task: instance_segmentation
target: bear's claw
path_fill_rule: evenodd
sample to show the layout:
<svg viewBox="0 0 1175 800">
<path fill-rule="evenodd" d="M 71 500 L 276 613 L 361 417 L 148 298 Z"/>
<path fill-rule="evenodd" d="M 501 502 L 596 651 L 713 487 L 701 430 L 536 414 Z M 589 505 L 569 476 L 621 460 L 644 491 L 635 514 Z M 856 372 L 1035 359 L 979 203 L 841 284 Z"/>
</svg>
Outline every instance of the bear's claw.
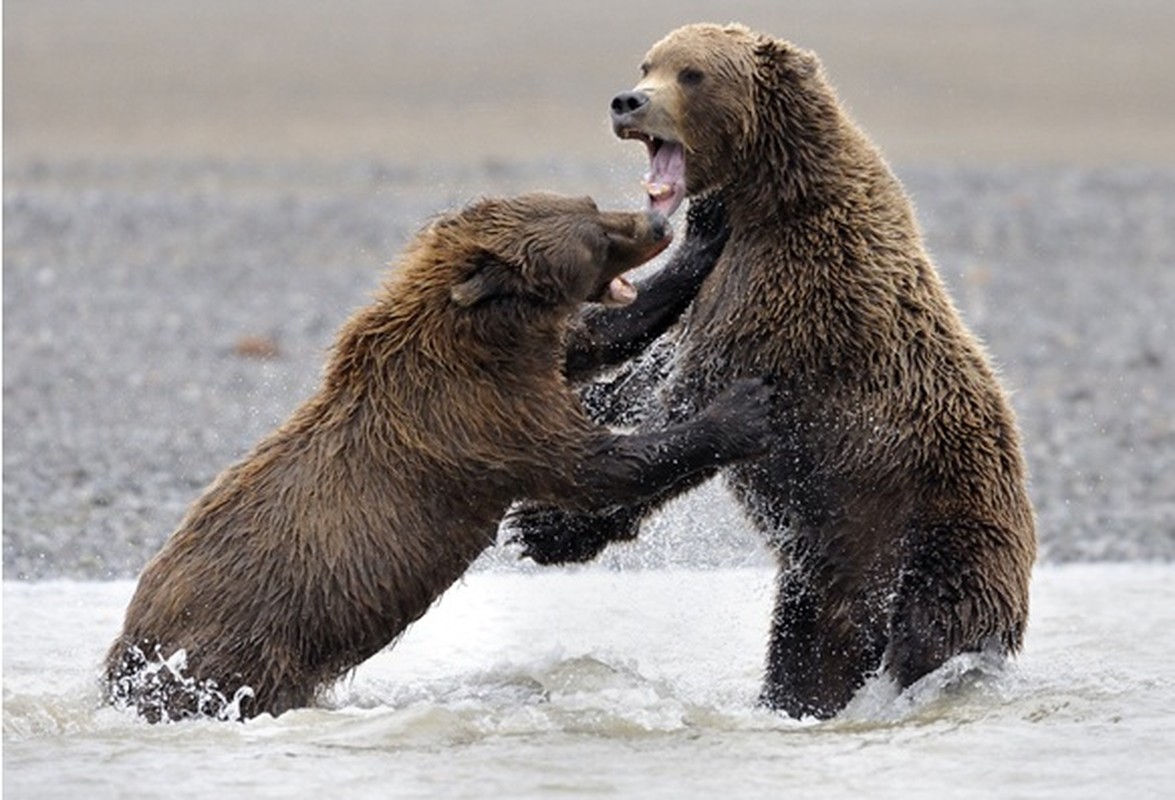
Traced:
<svg viewBox="0 0 1175 800">
<path fill-rule="evenodd" d="M 638 514 L 634 517 L 630 509 L 616 508 L 594 513 L 568 511 L 551 506 L 522 505 L 511 511 L 505 522 L 511 531 L 506 541 L 522 546 L 521 557 L 529 558 L 539 564 L 548 565 L 585 562 L 593 559 L 612 541 L 632 539 L 636 536 Z"/>
</svg>

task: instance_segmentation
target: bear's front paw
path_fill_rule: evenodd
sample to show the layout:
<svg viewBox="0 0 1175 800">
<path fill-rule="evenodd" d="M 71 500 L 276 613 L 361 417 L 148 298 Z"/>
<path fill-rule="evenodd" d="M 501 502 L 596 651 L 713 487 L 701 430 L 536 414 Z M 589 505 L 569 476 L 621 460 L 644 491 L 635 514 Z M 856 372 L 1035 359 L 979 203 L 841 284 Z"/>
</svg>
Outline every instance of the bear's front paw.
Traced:
<svg viewBox="0 0 1175 800">
<path fill-rule="evenodd" d="M 729 458 L 748 458 L 764 454 L 770 449 L 773 439 L 772 410 L 772 399 L 774 395 L 773 381 L 755 378 L 737 380 L 701 414 L 714 427 L 716 440 L 722 453 Z"/>
<path fill-rule="evenodd" d="M 510 512 L 505 522 L 511 531 L 507 541 L 522 545 L 522 555 L 544 565 L 585 562 L 597 556 L 609 542 L 634 538 L 636 534 L 639 515 L 622 508 L 593 513 L 580 513 L 547 506 L 521 505 Z"/>
</svg>

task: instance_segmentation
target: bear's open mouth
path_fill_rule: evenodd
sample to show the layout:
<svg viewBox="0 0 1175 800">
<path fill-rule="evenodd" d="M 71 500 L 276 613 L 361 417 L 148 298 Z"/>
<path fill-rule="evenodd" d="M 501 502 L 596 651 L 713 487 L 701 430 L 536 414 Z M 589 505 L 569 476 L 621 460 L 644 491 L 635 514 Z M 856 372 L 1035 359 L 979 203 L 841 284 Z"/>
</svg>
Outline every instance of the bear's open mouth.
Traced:
<svg viewBox="0 0 1175 800">
<path fill-rule="evenodd" d="M 647 194 L 650 208 L 669 217 L 678 209 L 686 197 L 684 148 L 680 142 L 654 137 L 637 130 L 629 129 L 622 134 L 624 138 L 637 139 L 645 143 L 648 151 L 650 167 L 642 182 Z"/>
<path fill-rule="evenodd" d="M 612 278 L 599 290 L 595 294 L 593 300 L 609 307 L 617 307 L 629 305 L 637 298 L 638 292 L 637 287 L 623 274 Z M 666 229 L 666 235 L 651 246 L 649 250 L 642 254 L 640 264 L 647 263 L 665 250 L 673 239 L 672 229 Z"/>
</svg>

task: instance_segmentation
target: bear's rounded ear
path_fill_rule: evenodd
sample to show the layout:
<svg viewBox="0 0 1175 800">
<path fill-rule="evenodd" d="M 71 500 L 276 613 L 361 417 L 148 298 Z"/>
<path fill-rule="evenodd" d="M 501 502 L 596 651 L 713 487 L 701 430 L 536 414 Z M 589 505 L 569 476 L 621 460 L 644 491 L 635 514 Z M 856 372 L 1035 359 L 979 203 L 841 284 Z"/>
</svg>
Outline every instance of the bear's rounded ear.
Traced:
<svg viewBox="0 0 1175 800">
<path fill-rule="evenodd" d="M 517 280 L 509 266 L 488 252 L 483 252 L 474 259 L 472 275 L 450 288 L 450 296 L 454 303 L 462 307 L 471 307 L 491 299 L 516 293 L 515 284 Z"/>
</svg>

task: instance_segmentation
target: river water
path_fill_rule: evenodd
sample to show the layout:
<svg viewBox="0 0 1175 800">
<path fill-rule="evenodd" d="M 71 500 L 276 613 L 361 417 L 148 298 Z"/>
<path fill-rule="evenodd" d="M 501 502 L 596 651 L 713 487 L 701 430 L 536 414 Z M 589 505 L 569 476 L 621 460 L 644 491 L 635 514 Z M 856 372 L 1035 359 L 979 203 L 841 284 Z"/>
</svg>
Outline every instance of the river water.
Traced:
<svg viewBox="0 0 1175 800">
<path fill-rule="evenodd" d="M 243 723 L 192 722 L 153 726 L 100 704 L 97 679 L 102 654 L 117 629 L 134 583 L 61 581 L 3 583 L 3 789 L 6 798 L 110 798 L 141 794 L 162 796 L 399 798 L 406 797 L 764 797 L 1160 797 L 1175 788 L 1175 565 L 1138 563 L 1040 566 L 1034 578 L 1032 619 L 1023 656 L 1003 667 L 977 657 L 955 661 L 903 693 L 874 680 L 835 721 L 786 720 L 755 707 L 772 592 L 773 573 L 767 567 L 554 570 L 534 573 L 488 569 L 473 572 L 402 638 L 334 688 L 319 707 Z"/>
</svg>

